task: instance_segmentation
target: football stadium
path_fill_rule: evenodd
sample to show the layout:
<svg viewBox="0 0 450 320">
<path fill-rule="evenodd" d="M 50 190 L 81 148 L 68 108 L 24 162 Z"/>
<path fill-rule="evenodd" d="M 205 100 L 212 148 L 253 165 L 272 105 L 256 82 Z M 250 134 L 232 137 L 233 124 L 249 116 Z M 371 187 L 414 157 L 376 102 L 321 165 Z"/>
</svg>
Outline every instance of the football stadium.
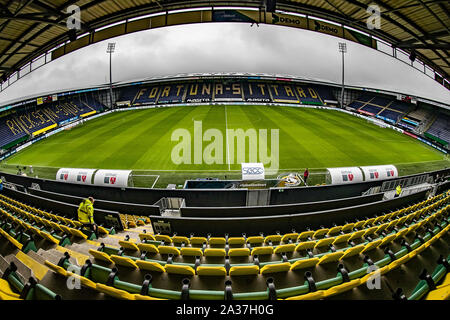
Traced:
<svg viewBox="0 0 450 320">
<path fill-rule="evenodd" d="M 298 29 L 317 37 L 326 35 L 339 40 L 339 47 L 333 48 L 342 82 L 276 72 L 168 72 L 162 75 L 115 81 L 110 73 L 101 84 L 55 88 L 35 94 L 22 89 L 17 97 L 0 100 L 0 300 L 194 300 L 198 301 L 299 300 L 450 300 L 450 123 L 449 4 L 441 1 L 273 1 L 139 1 L 104 0 L 94 1 L 0 1 L 0 94 L 7 95 L 42 69 L 100 42 L 111 63 L 115 47 L 114 38 L 176 26 L 220 24 L 269 25 L 283 30 Z M 432 97 L 389 87 L 372 86 L 367 75 L 363 85 L 344 83 L 347 44 L 357 45 L 386 56 L 434 85 L 443 94 Z"/>
</svg>

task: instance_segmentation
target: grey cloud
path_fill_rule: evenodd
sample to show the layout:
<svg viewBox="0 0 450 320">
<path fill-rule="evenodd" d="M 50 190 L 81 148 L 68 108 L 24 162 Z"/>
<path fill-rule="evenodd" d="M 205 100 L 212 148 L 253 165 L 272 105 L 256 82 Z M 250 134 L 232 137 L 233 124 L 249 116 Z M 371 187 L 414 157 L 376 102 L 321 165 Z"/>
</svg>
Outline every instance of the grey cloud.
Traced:
<svg viewBox="0 0 450 320">
<path fill-rule="evenodd" d="M 145 31 L 105 41 L 67 55 L 56 60 L 25 77 L 0 94 L 0 104 L 12 99 L 51 91 L 103 84 L 109 81 L 109 60 L 106 52 L 107 42 L 112 41 L 116 42 L 116 52 L 113 56 L 113 81 L 124 81 L 171 74 L 198 72 L 242 72 L 288 74 L 340 83 L 341 79 L 341 57 L 337 50 L 340 39 L 310 31 L 276 26 L 240 24 L 211 23 L 168 27 Z M 433 80 L 407 65 L 384 54 L 351 42 L 347 42 L 348 50 L 346 57 L 346 83 L 350 84 L 402 92 L 420 96 L 450 104 L 450 94 L 448 90 L 439 85 Z"/>
</svg>

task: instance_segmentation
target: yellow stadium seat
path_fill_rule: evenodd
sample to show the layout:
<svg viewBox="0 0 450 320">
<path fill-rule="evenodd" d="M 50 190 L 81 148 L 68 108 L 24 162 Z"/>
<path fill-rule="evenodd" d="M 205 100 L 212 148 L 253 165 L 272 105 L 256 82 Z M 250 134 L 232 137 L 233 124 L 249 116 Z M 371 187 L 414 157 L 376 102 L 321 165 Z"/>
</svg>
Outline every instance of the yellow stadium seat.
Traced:
<svg viewBox="0 0 450 320">
<path fill-rule="evenodd" d="M 180 255 L 180 251 L 176 247 L 168 246 L 158 246 L 158 250 L 160 254 L 174 254 L 172 255 L 176 256 Z"/>
<path fill-rule="evenodd" d="M 348 232 L 351 231 L 354 227 L 354 223 L 349 223 L 347 224 L 342 227 L 342 231 L 344 232 Z"/>
<path fill-rule="evenodd" d="M 173 242 L 176 243 L 186 243 L 184 244 L 188 245 L 190 244 L 190 240 L 187 237 L 183 236 L 173 236 L 172 239 Z"/>
<path fill-rule="evenodd" d="M 112 261 L 109 256 L 106 253 L 91 249 L 90 248 L 89 252 L 95 259 L 104 261 L 109 263 L 113 263 L 113 259 Z"/>
<path fill-rule="evenodd" d="M 281 239 L 282 242 L 287 243 L 288 243 L 290 239 L 292 242 L 296 242 L 299 235 L 298 233 L 288 233 L 284 235 L 283 235 Z"/>
<path fill-rule="evenodd" d="M 209 248 L 205 249 L 204 254 L 205 257 L 225 257 L 226 253 L 224 249 L 220 249 Z"/>
<path fill-rule="evenodd" d="M 110 259 L 117 265 L 130 268 L 137 269 L 138 267 L 134 261 L 134 260 L 131 259 L 126 257 L 115 255 L 114 254 L 110 256 Z"/>
<path fill-rule="evenodd" d="M 147 261 L 143 260 L 138 260 L 136 261 L 135 262 L 137 266 L 138 266 L 140 270 L 154 271 L 159 272 L 165 272 L 165 268 L 160 264 L 156 262 Z"/>
<path fill-rule="evenodd" d="M 208 240 L 209 245 L 225 245 L 226 243 L 226 239 L 222 237 L 213 237 L 209 238 L 209 242 Z"/>
<path fill-rule="evenodd" d="M 326 290 L 325 291 L 323 296 L 324 298 L 339 294 L 350 290 L 360 285 L 361 283 L 361 279 L 355 279 L 348 282 L 346 282 L 336 286 L 334 286 Z"/>
<path fill-rule="evenodd" d="M 340 252 L 336 252 L 323 255 L 319 260 L 318 265 L 325 264 L 331 262 L 339 261 L 344 254 L 342 251 Z"/>
<path fill-rule="evenodd" d="M 114 298 L 124 300 L 134 300 L 134 296 L 126 291 L 114 288 L 100 283 L 96 283 L 96 290 Z"/>
<path fill-rule="evenodd" d="M 322 236 L 323 236 L 329 232 L 329 229 L 327 228 L 322 228 L 324 229 L 319 229 L 313 234 L 313 238 L 317 239 Z"/>
<path fill-rule="evenodd" d="M 277 254 L 282 253 L 293 252 L 295 251 L 296 245 L 294 244 L 283 244 L 285 245 L 280 245 L 275 248 L 274 253 Z"/>
<path fill-rule="evenodd" d="M 364 236 L 369 236 L 373 234 L 377 231 L 378 227 L 379 226 L 373 226 L 375 227 L 371 227 L 365 230 Z"/>
<path fill-rule="evenodd" d="M 232 257 L 245 256 L 249 256 L 250 254 L 250 249 L 248 248 L 231 248 L 228 253 L 229 256 Z"/>
<path fill-rule="evenodd" d="M 231 245 L 244 245 L 245 243 L 245 238 L 243 237 L 232 237 L 228 238 L 228 244 Z"/>
<path fill-rule="evenodd" d="M 378 227 L 377 231 L 375 232 L 379 234 L 383 231 L 388 227 L 388 223 L 384 223 L 386 224 L 383 224 L 379 226 Z"/>
<path fill-rule="evenodd" d="M 265 237 L 264 241 L 265 243 L 274 242 L 280 242 L 282 238 L 281 235 L 269 235 Z"/>
<path fill-rule="evenodd" d="M 288 262 L 283 262 L 285 263 L 268 264 L 264 266 L 260 269 L 260 274 L 268 274 L 272 273 L 285 272 L 290 270 L 291 264 Z"/>
<path fill-rule="evenodd" d="M 310 293 L 305 294 L 287 298 L 286 300 L 318 300 L 323 298 L 324 296 L 324 291 L 321 290 L 321 291 L 310 292 Z"/>
<path fill-rule="evenodd" d="M 172 241 L 171 237 L 170 237 L 166 235 L 154 235 L 156 241 L 164 241 L 166 243 L 172 243 Z"/>
<path fill-rule="evenodd" d="M 299 260 L 292 264 L 290 270 L 295 270 L 309 268 L 315 266 L 319 262 L 319 258 L 315 257 L 316 258 L 312 258 Z"/>
<path fill-rule="evenodd" d="M 260 243 L 260 244 L 264 242 L 264 238 L 261 236 L 252 236 L 247 238 L 247 243 L 253 244 Z"/>
<path fill-rule="evenodd" d="M 3 279 L 0 279 L 0 300 L 23 300 L 21 299 L 20 299 L 20 295 L 14 292 L 7 281 Z"/>
<path fill-rule="evenodd" d="M 252 249 L 251 253 L 252 257 L 254 255 L 269 255 L 273 254 L 273 247 L 271 246 L 264 246 L 260 247 L 256 247 Z"/>
<path fill-rule="evenodd" d="M 199 248 L 188 247 L 184 247 L 180 249 L 180 252 L 182 256 L 203 256 L 203 253 L 201 249 Z"/>
<path fill-rule="evenodd" d="M 328 246 L 334 242 L 335 238 L 326 238 L 322 239 L 316 242 L 315 246 L 313 247 L 315 248 L 324 247 Z"/>
<path fill-rule="evenodd" d="M 80 231 L 80 230 L 72 228 L 69 228 L 71 234 L 76 237 L 83 239 L 87 239 L 88 238 L 87 235 Z"/>
<path fill-rule="evenodd" d="M 366 221 L 363 220 L 355 223 L 354 224 L 353 228 L 359 228 L 363 226 Z"/>
<path fill-rule="evenodd" d="M 330 229 L 327 234 L 331 236 L 340 232 L 342 228 L 342 226 L 337 226 L 330 228 Z"/>
<path fill-rule="evenodd" d="M 224 267 L 218 266 L 198 266 L 196 271 L 198 276 L 226 276 L 227 274 L 226 270 Z"/>
<path fill-rule="evenodd" d="M 195 275 L 195 271 L 192 267 L 183 265 L 166 264 L 165 267 L 166 272 L 170 274 L 178 274 L 182 275 L 193 276 Z"/>
<path fill-rule="evenodd" d="M 361 244 L 361 245 L 356 246 L 348 249 L 344 251 L 344 254 L 341 259 L 344 259 L 349 257 L 354 256 L 360 253 L 364 250 L 365 247 L 366 246 Z"/>
<path fill-rule="evenodd" d="M 23 245 L 17 241 L 17 240 L 12 237 L 6 232 L 2 229 L 0 229 L 0 233 L 14 246 L 20 250 L 22 250 Z"/>
<path fill-rule="evenodd" d="M 155 237 L 151 234 L 145 233 L 139 233 L 139 238 L 142 242 L 144 239 L 147 240 L 156 241 Z"/>
<path fill-rule="evenodd" d="M 130 241 L 121 240 L 120 239 L 119 244 L 122 248 L 127 249 L 133 251 L 139 251 L 139 247 L 134 243 Z"/>
<path fill-rule="evenodd" d="M 396 233 L 396 235 L 395 239 L 398 239 L 404 236 L 409 232 L 409 228 L 405 228 Z"/>
<path fill-rule="evenodd" d="M 311 237 L 312 238 L 315 232 L 316 231 L 305 231 L 300 233 L 297 239 L 299 241 L 303 241 Z"/>
<path fill-rule="evenodd" d="M 349 234 L 340 235 L 334 238 L 333 244 L 336 244 L 346 242 L 344 243 L 348 242 L 352 234 L 351 233 L 347 233 Z"/>
<path fill-rule="evenodd" d="M 390 235 L 389 235 L 382 239 L 382 241 L 380 245 L 381 246 L 383 246 L 390 243 L 391 242 L 396 238 L 396 234 L 392 234 Z"/>
<path fill-rule="evenodd" d="M 364 235 L 365 231 L 366 230 L 361 230 L 359 231 L 353 232 L 351 237 L 350 237 L 349 241 L 353 241 L 352 240 L 361 238 Z"/>
<path fill-rule="evenodd" d="M 305 242 L 301 242 L 297 245 L 295 250 L 298 251 L 302 250 L 313 249 L 316 243 L 316 241 L 303 241 Z"/>
<path fill-rule="evenodd" d="M 45 260 L 44 264 L 50 269 L 59 274 L 65 277 L 67 276 L 67 271 L 63 268 L 59 266 L 54 264 L 47 260 Z"/>
<path fill-rule="evenodd" d="M 191 237 L 190 240 L 191 244 L 196 245 L 200 245 L 204 243 L 207 243 L 207 239 L 204 237 Z"/>
<path fill-rule="evenodd" d="M 70 228 L 66 226 L 62 225 L 60 225 L 60 227 L 64 233 L 69 234 L 71 234 Z"/>
<path fill-rule="evenodd" d="M 97 226 L 97 229 L 99 233 L 108 235 L 109 233 L 109 231 L 105 229 L 105 228 L 101 226 Z"/>
<path fill-rule="evenodd" d="M 43 231 L 40 231 L 39 234 L 41 237 L 55 244 L 59 244 L 59 240 L 58 240 L 49 234 Z"/>
<path fill-rule="evenodd" d="M 403 264 L 410 260 L 410 258 L 409 254 L 407 254 L 403 256 L 402 257 L 397 259 L 398 260 L 392 261 L 389 265 L 389 270 L 393 270 L 397 268 Z"/>
<path fill-rule="evenodd" d="M 155 245 L 146 243 L 140 243 L 136 245 L 141 253 L 145 251 L 148 253 L 159 253 L 159 251 L 157 247 Z"/>
<path fill-rule="evenodd" d="M 230 276 L 240 276 L 251 275 L 255 275 L 259 274 L 259 267 L 255 265 L 251 265 L 253 266 L 237 266 L 231 267 L 229 272 Z"/>
<path fill-rule="evenodd" d="M 371 242 L 370 242 L 364 246 L 366 247 L 363 249 L 362 253 L 365 253 L 380 246 L 380 245 L 382 241 L 381 239 Z"/>
</svg>

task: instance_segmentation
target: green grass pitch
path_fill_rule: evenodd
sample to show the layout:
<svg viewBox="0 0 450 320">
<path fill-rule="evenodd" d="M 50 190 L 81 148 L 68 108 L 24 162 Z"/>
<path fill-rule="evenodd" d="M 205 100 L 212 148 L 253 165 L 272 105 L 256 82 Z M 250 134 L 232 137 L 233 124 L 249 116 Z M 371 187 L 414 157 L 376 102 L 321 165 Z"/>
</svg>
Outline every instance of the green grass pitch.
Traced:
<svg viewBox="0 0 450 320">
<path fill-rule="evenodd" d="M 267 129 L 270 142 L 270 129 L 279 129 L 279 171 L 305 170 L 304 167 L 322 169 L 328 167 L 353 166 L 388 164 L 407 164 L 441 162 L 448 163 L 440 152 L 396 131 L 381 128 L 364 120 L 340 112 L 320 109 L 271 106 L 233 106 L 188 106 L 127 111 L 115 113 L 89 121 L 69 131 L 64 131 L 34 144 L 6 160 L 8 166 L 25 165 L 33 165 L 33 167 L 54 167 L 93 168 L 151 170 L 170 176 L 176 172 L 188 177 L 192 171 L 192 178 L 196 178 L 196 172 L 210 175 L 214 172 L 224 171 L 239 172 L 241 167 L 236 158 L 230 166 L 225 157 L 229 154 L 229 142 L 226 138 L 226 129 Z M 171 140 L 172 133 L 178 129 L 187 129 L 194 139 L 194 121 L 202 121 L 203 134 L 208 129 L 218 129 L 223 135 L 222 151 L 224 156 L 223 164 L 174 164 L 171 157 L 172 150 L 179 142 Z M 211 142 L 203 141 L 203 149 Z M 192 162 L 194 158 L 194 150 L 192 145 Z"/>
</svg>

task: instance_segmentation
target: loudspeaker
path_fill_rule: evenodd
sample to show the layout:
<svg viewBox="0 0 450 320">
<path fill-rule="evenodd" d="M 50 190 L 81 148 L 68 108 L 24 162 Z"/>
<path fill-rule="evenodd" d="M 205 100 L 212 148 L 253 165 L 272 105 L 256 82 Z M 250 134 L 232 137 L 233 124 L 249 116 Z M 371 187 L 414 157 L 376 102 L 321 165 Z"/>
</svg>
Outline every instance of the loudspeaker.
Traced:
<svg viewBox="0 0 450 320">
<path fill-rule="evenodd" d="M 410 55 L 409 58 L 411 61 L 412 62 L 414 62 L 416 58 L 416 54 L 415 50 L 412 50 Z"/>
<path fill-rule="evenodd" d="M 275 12 L 276 8 L 276 0 L 266 0 L 266 12 Z"/>
<path fill-rule="evenodd" d="M 76 30 L 74 29 L 70 29 L 68 32 L 68 36 L 70 41 L 72 42 L 76 40 L 77 39 Z"/>
</svg>

